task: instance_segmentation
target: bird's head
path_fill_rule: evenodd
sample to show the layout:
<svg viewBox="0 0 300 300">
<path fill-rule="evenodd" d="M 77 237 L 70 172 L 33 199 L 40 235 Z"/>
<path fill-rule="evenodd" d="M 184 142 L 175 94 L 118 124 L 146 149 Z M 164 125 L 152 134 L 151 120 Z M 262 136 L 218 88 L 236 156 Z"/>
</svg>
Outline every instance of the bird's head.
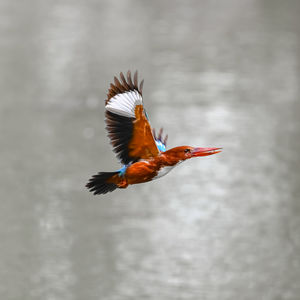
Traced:
<svg viewBox="0 0 300 300">
<path fill-rule="evenodd" d="M 171 160 L 173 160 L 178 162 L 186 160 L 194 157 L 207 156 L 219 153 L 219 151 L 220 153 L 222 148 L 206 148 L 196 147 L 184 146 L 180 146 L 171 149 L 163 153 Z"/>
</svg>

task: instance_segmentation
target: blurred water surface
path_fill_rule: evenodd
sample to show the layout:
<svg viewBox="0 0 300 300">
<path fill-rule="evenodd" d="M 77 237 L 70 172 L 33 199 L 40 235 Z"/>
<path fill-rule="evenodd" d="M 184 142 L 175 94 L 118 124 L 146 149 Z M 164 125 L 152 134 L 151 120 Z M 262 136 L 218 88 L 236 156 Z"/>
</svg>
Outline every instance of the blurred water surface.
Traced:
<svg viewBox="0 0 300 300">
<path fill-rule="evenodd" d="M 208 299 L 300 299 L 300 117 L 299 63 L 300 53 L 300 1 L 231 0 L 227 1 L 97 1 L 93 0 L 59 1 L 20 1 L 0 0 L 0 183 L 0 299 L 108 299 Z M 195 146 L 223 146 L 225 151 L 218 155 L 186 162 L 160 180 L 118 191 L 103 197 L 94 197 L 83 188 L 88 178 L 99 170 L 115 170 L 119 166 L 106 137 L 104 126 L 104 101 L 109 83 L 116 73 L 136 68 L 145 79 L 144 92 L 145 104 L 153 126 L 157 128 L 163 126 L 169 134 L 169 147 L 184 144 Z"/>
</svg>

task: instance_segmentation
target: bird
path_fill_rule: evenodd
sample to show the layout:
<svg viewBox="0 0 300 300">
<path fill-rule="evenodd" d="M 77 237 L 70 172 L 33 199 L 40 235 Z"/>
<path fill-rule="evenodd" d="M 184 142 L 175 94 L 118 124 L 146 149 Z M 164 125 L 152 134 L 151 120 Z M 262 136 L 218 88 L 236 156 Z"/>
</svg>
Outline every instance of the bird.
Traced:
<svg viewBox="0 0 300 300">
<path fill-rule="evenodd" d="M 103 194 L 114 191 L 118 188 L 123 189 L 131 185 L 152 181 L 165 175 L 182 162 L 192 158 L 212 155 L 221 152 L 221 148 L 206 148 L 186 146 L 180 146 L 169 149 L 166 148 L 168 135 L 164 135 L 162 127 L 157 134 L 150 124 L 149 119 L 143 104 L 143 92 L 142 94 L 144 80 L 138 82 L 138 73 L 136 70 L 133 77 L 130 70 L 125 75 L 121 72 L 119 78 L 114 77 L 114 83 L 111 82 L 105 102 L 105 119 L 107 132 L 114 151 L 122 166 L 120 169 L 112 172 L 100 172 L 90 178 L 86 186 L 94 195 Z"/>
</svg>

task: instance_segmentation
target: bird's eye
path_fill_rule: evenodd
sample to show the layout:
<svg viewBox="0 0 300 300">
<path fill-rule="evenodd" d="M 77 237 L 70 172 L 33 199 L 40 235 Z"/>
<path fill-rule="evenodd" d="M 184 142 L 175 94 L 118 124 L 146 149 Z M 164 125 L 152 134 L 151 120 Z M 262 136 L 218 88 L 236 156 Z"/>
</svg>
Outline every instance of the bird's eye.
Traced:
<svg viewBox="0 0 300 300">
<path fill-rule="evenodd" d="M 190 149 L 188 149 L 188 148 L 183 151 L 186 153 L 190 153 L 191 152 Z"/>
</svg>

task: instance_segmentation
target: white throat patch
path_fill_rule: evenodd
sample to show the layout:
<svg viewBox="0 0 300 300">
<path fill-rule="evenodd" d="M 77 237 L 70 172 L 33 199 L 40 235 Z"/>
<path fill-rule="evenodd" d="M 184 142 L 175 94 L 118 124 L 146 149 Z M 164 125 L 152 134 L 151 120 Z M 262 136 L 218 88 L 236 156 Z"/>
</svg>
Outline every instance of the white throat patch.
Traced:
<svg viewBox="0 0 300 300">
<path fill-rule="evenodd" d="M 153 178 L 154 179 L 152 180 L 157 179 L 164 176 L 170 172 L 176 165 L 172 166 L 166 166 L 162 168 L 158 171 L 158 174 Z"/>
</svg>

